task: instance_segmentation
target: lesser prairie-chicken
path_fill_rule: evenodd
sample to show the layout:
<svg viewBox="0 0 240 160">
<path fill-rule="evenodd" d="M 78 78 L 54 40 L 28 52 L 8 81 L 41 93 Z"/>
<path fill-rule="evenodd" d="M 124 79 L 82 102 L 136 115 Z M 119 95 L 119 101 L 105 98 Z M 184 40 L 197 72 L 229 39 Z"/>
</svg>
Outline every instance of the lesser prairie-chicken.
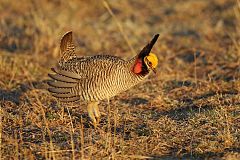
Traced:
<svg viewBox="0 0 240 160">
<path fill-rule="evenodd" d="M 153 46 L 157 40 L 159 36 L 157 33 L 150 42 L 134 57 L 129 60 L 124 60 L 118 57 L 109 55 L 101 55 L 81 57 L 77 57 L 75 53 L 74 46 L 72 40 L 72 32 L 68 32 L 62 37 L 60 47 L 61 57 L 57 66 L 51 69 L 54 73 L 48 75 L 53 79 L 48 83 L 50 87 L 48 89 L 52 94 L 52 95 L 58 99 L 63 102 L 86 101 L 88 102 L 87 111 L 88 109 L 88 114 L 92 121 L 95 128 L 98 123 L 100 118 L 100 114 L 98 106 L 99 101 L 110 98 L 134 86 L 145 79 L 153 71 L 154 73 L 158 63 L 158 59 L 156 55 L 150 52 Z"/>
</svg>

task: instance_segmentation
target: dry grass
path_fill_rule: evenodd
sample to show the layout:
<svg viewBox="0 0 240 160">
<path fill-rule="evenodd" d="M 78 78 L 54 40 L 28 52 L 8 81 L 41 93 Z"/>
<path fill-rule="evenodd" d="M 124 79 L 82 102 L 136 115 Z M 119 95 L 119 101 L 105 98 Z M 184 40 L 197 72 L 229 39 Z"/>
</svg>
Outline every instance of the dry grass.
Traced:
<svg viewBox="0 0 240 160">
<path fill-rule="evenodd" d="M 239 66 L 240 62 L 240 12 L 239 1 L 231 0 L 221 0 L 197 1 L 193 0 L 181 1 L 176 0 L 166 1 L 145 0 L 135 1 L 108 1 L 111 8 L 106 9 L 106 4 L 94 1 L 38 1 L 22 0 L 21 4 L 6 0 L 0 0 L 0 102 L 1 106 L 0 111 L 0 158 L 5 159 L 175 159 L 179 158 L 196 159 L 225 159 L 229 160 L 240 159 L 240 70 Z M 93 55 L 99 52 L 105 54 L 109 53 L 126 58 L 133 56 L 129 44 L 138 52 L 154 33 L 160 33 L 160 39 L 154 48 L 154 52 L 158 54 L 160 62 L 157 75 L 153 75 L 145 82 L 128 91 L 100 104 L 103 114 L 99 128 L 95 130 L 89 125 L 85 107 L 85 103 L 66 105 L 58 103 L 46 90 L 46 82 L 50 66 L 56 63 L 58 56 L 59 39 L 67 30 L 73 30 L 75 42 L 79 55 Z"/>
</svg>

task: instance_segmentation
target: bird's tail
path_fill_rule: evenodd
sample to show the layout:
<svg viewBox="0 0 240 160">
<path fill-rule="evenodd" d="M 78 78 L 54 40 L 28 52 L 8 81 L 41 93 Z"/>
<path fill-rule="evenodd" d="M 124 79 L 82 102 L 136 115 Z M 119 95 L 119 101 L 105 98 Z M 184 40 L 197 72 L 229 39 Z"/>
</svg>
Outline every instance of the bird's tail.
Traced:
<svg viewBox="0 0 240 160">
<path fill-rule="evenodd" d="M 60 53 L 61 57 L 59 63 L 60 66 L 64 65 L 64 63 L 76 57 L 74 43 L 73 45 L 72 38 L 72 31 L 70 31 L 66 33 L 62 38 L 60 44 Z"/>
</svg>

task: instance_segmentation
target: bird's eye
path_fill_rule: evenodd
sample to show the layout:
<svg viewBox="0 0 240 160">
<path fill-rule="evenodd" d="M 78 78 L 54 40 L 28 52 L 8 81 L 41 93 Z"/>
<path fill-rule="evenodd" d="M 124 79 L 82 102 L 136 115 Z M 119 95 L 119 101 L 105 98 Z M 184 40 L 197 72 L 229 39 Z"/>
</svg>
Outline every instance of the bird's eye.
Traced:
<svg viewBox="0 0 240 160">
<path fill-rule="evenodd" d="M 150 65 L 151 67 L 152 63 L 153 62 L 148 61 L 148 65 Z"/>
</svg>

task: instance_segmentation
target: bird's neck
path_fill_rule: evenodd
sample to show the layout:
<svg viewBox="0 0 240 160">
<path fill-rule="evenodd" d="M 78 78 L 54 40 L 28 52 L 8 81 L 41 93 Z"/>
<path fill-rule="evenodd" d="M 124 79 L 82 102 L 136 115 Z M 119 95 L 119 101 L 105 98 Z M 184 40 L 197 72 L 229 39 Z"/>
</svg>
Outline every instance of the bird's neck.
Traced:
<svg viewBox="0 0 240 160">
<path fill-rule="evenodd" d="M 148 75 L 149 73 L 149 71 L 147 67 L 144 63 L 142 58 L 140 58 L 137 56 L 134 57 L 127 62 L 128 64 L 128 68 L 130 68 L 131 72 L 137 76 L 143 77 Z"/>
</svg>

